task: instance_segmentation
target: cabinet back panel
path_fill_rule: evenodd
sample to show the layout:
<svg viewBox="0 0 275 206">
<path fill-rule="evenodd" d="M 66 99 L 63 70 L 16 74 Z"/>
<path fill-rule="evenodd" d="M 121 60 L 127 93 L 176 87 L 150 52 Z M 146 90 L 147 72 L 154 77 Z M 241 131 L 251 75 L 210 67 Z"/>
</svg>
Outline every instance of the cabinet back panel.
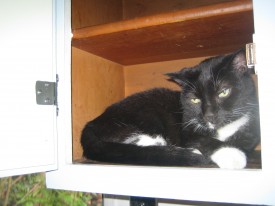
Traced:
<svg viewBox="0 0 275 206">
<path fill-rule="evenodd" d="M 124 66 L 125 82 L 125 96 L 131 95 L 131 94 L 149 89 L 157 87 L 162 87 L 174 89 L 181 89 L 176 83 L 167 80 L 169 79 L 165 74 L 165 73 L 177 71 L 185 67 L 190 67 L 196 65 L 207 57 L 202 58 L 197 58 L 178 60 L 172 61 L 160 62 L 144 64 L 128 66 Z"/>
</svg>

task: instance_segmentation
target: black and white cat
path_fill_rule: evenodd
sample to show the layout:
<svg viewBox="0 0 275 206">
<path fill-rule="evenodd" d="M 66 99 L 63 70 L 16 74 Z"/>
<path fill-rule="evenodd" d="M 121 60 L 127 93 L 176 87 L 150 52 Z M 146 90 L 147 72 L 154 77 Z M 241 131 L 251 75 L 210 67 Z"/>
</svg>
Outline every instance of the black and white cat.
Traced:
<svg viewBox="0 0 275 206">
<path fill-rule="evenodd" d="M 214 163 L 223 168 L 241 169 L 245 167 L 247 162 L 247 156 L 256 146 L 260 140 L 257 94 L 251 73 L 246 65 L 245 52 L 241 50 L 231 54 L 210 58 L 191 68 L 185 68 L 177 72 L 167 74 L 171 79 L 179 84 L 182 88 L 182 92 L 161 88 L 150 90 L 132 95 L 119 102 L 112 105 L 101 115 L 86 125 L 82 132 L 81 143 L 84 151 L 83 155 L 88 159 L 107 162 L 138 165 L 189 166 L 203 166 Z"/>
</svg>

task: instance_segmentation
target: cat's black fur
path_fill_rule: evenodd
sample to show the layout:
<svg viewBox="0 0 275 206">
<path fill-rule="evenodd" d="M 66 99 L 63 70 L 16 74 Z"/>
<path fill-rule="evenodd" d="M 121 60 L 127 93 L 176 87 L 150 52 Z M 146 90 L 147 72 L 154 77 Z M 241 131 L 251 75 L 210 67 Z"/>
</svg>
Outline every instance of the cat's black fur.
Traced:
<svg viewBox="0 0 275 206">
<path fill-rule="evenodd" d="M 181 92 L 160 88 L 138 93 L 128 97 L 121 101 L 112 105 L 101 115 L 86 125 L 82 133 L 81 142 L 85 157 L 92 160 L 125 164 L 177 166 L 178 165 L 187 166 L 206 165 L 214 162 L 224 168 L 222 161 L 237 162 L 239 157 L 235 153 L 224 158 L 217 160 L 213 158 L 217 151 L 226 148 L 237 148 L 241 157 L 242 152 L 247 155 L 253 150 L 259 142 L 260 136 L 259 132 L 258 105 L 255 87 L 249 70 L 246 65 L 245 55 L 242 50 L 228 55 L 209 58 L 193 68 L 185 68 L 177 72 L 166 74 L 183 88 Z M 145 145 L 139 141 L 148 139 L 148 135 L 153 140 L 162 139 L 153 145 Z M 232 127 L 222 130 L 229 123 Z M 226 134 L 235 129 L 234 134 Z M 217 155 L 223 156 L 223 152 Z M 144 133 L 147 137 L 143 138 Z"/>
</svg>

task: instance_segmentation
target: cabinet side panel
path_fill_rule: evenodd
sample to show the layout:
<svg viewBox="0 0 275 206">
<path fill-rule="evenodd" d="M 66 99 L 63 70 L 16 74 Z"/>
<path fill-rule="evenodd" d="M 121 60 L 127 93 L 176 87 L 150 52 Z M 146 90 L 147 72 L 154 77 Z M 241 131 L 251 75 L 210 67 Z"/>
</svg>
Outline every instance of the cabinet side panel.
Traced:
<svg viewBox="0 0 275 206">
<path fill-rule="evenodd" d="M 73 159 L 75 160 L 82 157 L 82 149 L 80 143 L 80 139 L 81 131 L 85 124 L 99 115 L 104 111 L 106 107 L 124 97 L 124 78 L 123 69 L 121 65 L 112 62 L 96 56 L 75 48 L 72 48 L 72 105 L 73 127 Z"/>
<path fill-rule="evenodd" d="M 125 97 L 134 93 L 157 87 L 163 87 L 173 89 L 180 89 L 176 83 L 169 81 L 169 77 L 166 76 L 165 73 L 177 71 L 185 67 L 193 66 L 197 64 L 201 61 L 207 57 L 203 57 L 201 58 L 196 58 L 179 60 L 162 62 L 143 64 L 128 66 L 124 66 L 125 78 Z"/>
</svg>

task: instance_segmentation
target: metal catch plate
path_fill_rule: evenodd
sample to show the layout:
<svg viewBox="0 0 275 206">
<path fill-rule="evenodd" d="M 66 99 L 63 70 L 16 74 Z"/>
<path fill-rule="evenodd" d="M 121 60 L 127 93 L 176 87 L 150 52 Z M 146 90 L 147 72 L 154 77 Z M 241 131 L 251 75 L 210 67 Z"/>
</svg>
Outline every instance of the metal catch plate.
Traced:
<svg viewBox="0 0 275 206">
<path fill-rule="evenodd" d="M 257 74 L 256 61 L 256 56 L 255 43 L 250 43 L 246 44 L 246 57 L 248 69 L 249 67 L 250 69 L 253 74 Z"/>
<path fill-rule="evenodd" d="M 255 43 L 249 43 L 247 44 L 246 45 L 246 54 L 247 66 L 250 67 L 254 67 L 256 63 L 255 45 Z"/>
<path fill-rule="evenodd" d="M 56 105 L 56 84 L 57 83 L 53 82 L 37 81 L 36 84 L 36 101 L 38 105 Z"/>
</svg>

